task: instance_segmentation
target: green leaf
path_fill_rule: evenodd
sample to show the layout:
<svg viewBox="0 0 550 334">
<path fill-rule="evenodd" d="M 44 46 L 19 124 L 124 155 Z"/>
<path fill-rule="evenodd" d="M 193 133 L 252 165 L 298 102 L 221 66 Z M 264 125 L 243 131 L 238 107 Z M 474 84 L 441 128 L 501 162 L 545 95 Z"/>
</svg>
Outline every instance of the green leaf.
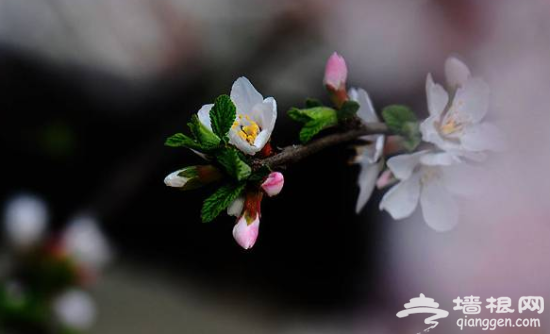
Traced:
<svg viewBox="0 0 550 334">
<path fill-rule="evenodd" d="M 235 121 L 236 117 L 236 108 L 234 104 L 228 95 L 220 95 L 216 100 L 212 108 L 209 113 L 213 132 L 225 142 L 229 141 L 227 135 L 232 126 Z"/>
<path fill-rule="evenodd" d="M 228 174 L 239 181 L 247 179 L 251 173 L 251 167 L 244 161 L 244 157 L 237 150 L 233 148 L 227 148 L 220 151 L 216 157 L 218 161 L 225 169 Z"/>
<path fill-rule="evenodd" d="M 382 116 L 386 124 L 391 131 L 400 134 L 403 130 L 406 123 L 410 122 L 417 123 L 418 121 L 415 115 L 412 110 L 408 107 L 403 105 L 390 105 L 383 109 Z"/>
<path fill-rule="evenodd" d="M 422 140 L 421 133 L 419 127 L 419 122 L 408 122 L 404 124 L 402 131 L 402 135 L 404 138 L 403 145 L 407 150 L 411 152 L 415 150 L 420 144 Z"/>
<path fill-rule="evenodd" d="M 204 201 L 201 212 L 201 217 L 203 222 L 211 222 L 239 196 L 244 189 L 247 183 L 240 183 L 238 184 L 227 184 L 221 187 L 213 194 Z"/>
<path fill-rule="evenodd" d="M 181 133 L 178 133 L 171 136 L 165 141 L 165 145 L 171 147 L 184 147 L 192 149 L 199 150 L 201 149 L 201 145 L 193 139 Z"/>
<path fill-rule="evenodd" d="M 326 107 L 317 107 L 315 108 L 306 109 L 301 111 L 302 113 L 310 118 L 310 120 L 306 122 L 304 126 L 300 132 L 300 139 L 303 143 L 307 143 L 309 141 L 322 130 L 338 125 L 338 119 L 336 111 L 334 109 Z"/>
<path fill-rule="evenodd" d="M 338 118 L 340 121 L 349 119 L 356 115 L 358 110 L 359 110 L 360 106 L 357 102 L 349 100 L 347 100 L 338 111 Z"/>
<path fill-rule="evenodd" d="M 307 109 L 312 108 L 319 107 L 323 106 L 322 102 L 320 100 L 312 98 L 307 98 L 305 104 Z"/>
<path fill-rule="evenodd" d="M 392 105 L 383 109 L 382 116 L 388 127 L 392 132 L 401 136 L 404 138 L 403 145 L 407 150 L 412 151 L 421 143 L 421 134 L 419 128 L 419 123 L 415 115 L 411 109 L 406 106 L 400 105 Z"/>
<path fill-rule="evenodd" d="M 220 138 L 211 131 L 201 122 L 196 114 L 192 116 L 191 121 L 188 125 L 191 131 L 196 139 L 200 145 L 202 150 L 206 150 L 206 151 L 214 149 L 218 147 L 220 143 Z"/>
<path fill-rule="evenodd" d="M 295 121 L 303 123 L 305 123 L 311 120 L 311 118 L 302 112 L 303 111 L 297 108 L 291 108 L 287 113 L 289 117 Z"/>
</svg>

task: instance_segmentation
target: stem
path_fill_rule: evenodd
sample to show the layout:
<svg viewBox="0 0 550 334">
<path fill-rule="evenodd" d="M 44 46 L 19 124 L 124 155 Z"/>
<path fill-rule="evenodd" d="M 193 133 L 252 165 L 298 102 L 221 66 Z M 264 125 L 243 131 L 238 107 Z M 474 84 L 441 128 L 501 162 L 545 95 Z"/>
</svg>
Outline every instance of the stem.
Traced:
<svg viewBox="0 0 550 334">
<path fill-rule="evenodd" d="M 266 158 L 253 161 L 253 167 L 256 169 L 264 166 L 271 168 L 283 167 L 291 163 L 295 163 L 302 159 L 329 147 L 352 141 L 362 136 L 378 134 L 389 134 L 388 127 L 383 123 L 370 123 L 366 124 L 362 123 L 359 127 L 342 132 L 333 134 L 314 140 L 307 144 L 301 145 L 293 145 L 283 148 L 281 152 Z"/>
</svg>

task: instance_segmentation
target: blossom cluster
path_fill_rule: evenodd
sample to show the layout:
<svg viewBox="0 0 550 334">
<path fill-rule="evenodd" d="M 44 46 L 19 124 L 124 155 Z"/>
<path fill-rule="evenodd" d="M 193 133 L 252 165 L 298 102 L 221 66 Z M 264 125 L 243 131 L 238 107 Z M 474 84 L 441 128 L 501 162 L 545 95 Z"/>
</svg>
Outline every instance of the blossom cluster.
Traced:
<svg viewBox="0 0 550 334">
<path fill-rule="evenodd" d="M 45 203 L 38 198 L 30 195 L 21 195 L 12 199 L 6 206 L 4 220 L 4 233 L 8 246 L 9 265 L 0 275 L 0 324 L 8 326 L 12 325 L 27 328 L 33 332 L 38 331 L 52 333 L 79 333 L 87 330 L 94 324 L 96 316 L 96 305 L 89 291 L 112 258 L 112 249 L 99 228 L 97 221 L 91 216 L 78 216 L 69 221 L 66 228 L 59 233 L 47 234 L 49 215 Z"/>
<path fill-rule="evenodd" d="M 474 164 L 483 161 L 489 152 L 502 149 L 502 136 L 496 126 L 485 120 L 489 109 L 489 88 L 483 80 L 472 76 L 467 66 L 456 57 L 449 57 L 445 64 L 446 88 L 434 82 L 431 75 L 427 76 L 426 88 L 429 117 L 420 122 L 410 108 L 402 105 L 391 105 L 377 113 L 367 92 L 360 88 L 347 88 L 348 69 L 344 58 L 334 52 L 327 62 L 323 83 L 328 93 L 332 106 L 326 106 L 320 100 L 308 99 L 305 108 L 292 108 L 287 112 L 290 118 L 303 124 L 298 137 L 304 146 L 329 127 L 343 132 L 369 129 L 372 124 L 385 124 L 386 131 L 368 131 L 355 137 L 357 154 L 352 161 L 361 166 L 358 180 L 359 190 L 356 211 L 360 213 L 376 187 L 383 188 L 393 185 L 384 195 L 379 206 L 395 219 L 402 219 L 410 216 L 420 204 L 424 218 L 428 225 L 439 231 L 448 230 L 458 222 L 458 208 L 455 197 L 468 192 L 456 178 Z M 207 164 L 182 168 L 168 175 L 164 181 L 167 186 L 186 190 L 217 183 L 218 189 L 203 203 L 202 220 L 209 223 L 223 210 L 236 218 L 233 235 L 238 244 L 247 250 L 254 245 L 258 236 L 261 213 L 261 203 L 264 195 L 273 196 L 280 192 L 284 183 L 284 176 L 267 164 L 256 163 L 281 153 L 274 151 L 270 143 L 277 116 L 277 103 L 273 97 L 264 98 L 245 77 L 235 80 L 230 95 L 219 96 L 213 104 L 203 105 L 188 125 L 192 136 L 179 133 L 172 136 L 165 142 L 168 146 L 189 148 L 205 160 Z"/>
</svg>

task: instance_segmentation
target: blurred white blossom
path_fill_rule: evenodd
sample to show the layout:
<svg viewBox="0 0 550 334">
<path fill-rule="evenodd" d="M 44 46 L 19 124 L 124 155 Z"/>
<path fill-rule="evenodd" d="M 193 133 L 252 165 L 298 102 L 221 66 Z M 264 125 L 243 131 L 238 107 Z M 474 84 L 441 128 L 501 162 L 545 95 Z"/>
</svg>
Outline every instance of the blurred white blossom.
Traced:
<svg viewBox="0 0 550 334">
<path fill-rule="evenodd" d="M 21 195 L 14 198 L 8 202 L 5 208 L 4 226 L 8 241 L 18 248 L 25 248 L 34 245 L 40 241 L 44 235 L 47 227 L 48 219 L 48 211 L 45 203 L 39 198 L 29 195 Z"/>
<path fill-rule="evenodd" d="M 370 143 L 366 145 L 358 147 L 358 153 L 353 162 L 360 164 L 361 170 L 358 179 L 358 183 L 360 190 L 356 206 L 356 212 L 359 213 L 370 198 L 376 184 L 377 178 L 383 166 L 383 162 L 380 160 L 383 152 L 385 136 L 381 135 L 369 135 L 360 138 Z M 351 89 L 349 92 L 350 99 L 359 103 L 360 107 L 357 114 L 364 122 L 380 122 L 368 94 L 364 89 Z"/>
<path fill-rule="evenodd" d="M 452 164 L 440 163 L 450 161 L 447 153 L 437 153 L 425 150 L 411 154 L 399 155 L 388 160 L 387 165 L 399 182 L 386 193 L 380 203 L 380 209 L 385 210 L 395 219 L 403 219 L 411 216 L 419 202 L 422 209 L 422 213 L 425 221 L 432 229 L 439 231 L 451 230 L 458 222 L 459 214 L 458 205 L 455 198 L 456 195 L 464 196 L 469 194 L 468 182 L 462 182 L 471 167 L 464 163 L 454 162 Z"/>
<path fill-rule="evenodd" d="M 112 258 L 112 251 L 110 246 L 104 235 L 100 229 L 96 220 L 87 216 L 82 216 L 71 221 L 63 234 L 63 243 L 69 255 L 73 257 L 78 263 L 92 270 L 99 270 L 109 263 Z"/>
<path fill-rule="evenodd" d="M 449 85 L 448 91 L 438 84 L 434 83 L 432 77 L 428 75 L 426 86 L 429 116 L 421 125 L 423 140 L 434 144 L 439 148 L 450 153 L 450 157 L 455 159 L 468 158 L 476 160 L 483 160 L 486 151 L 496 151 L 502 149 L 503 141 L 503 136 L 496 126 L 484 120 L 489 110 L 489 99 L 490 91 L 488 85 L 480 78 L 471 77 L 468 67 L 455 57 L 449 57 L 445 64 L 446 79 Z"/>
<path fill-rule="evenodd" d="M 97 313 L 95 303 L 89 294 L 81 290 L 73 289 L 63 293 L 54 300 L 53 305 L 54 313 L 60 323 L 66 326 L 74 329 L 83 330 L 89 329 L 95 321 Z"/>
</svg>

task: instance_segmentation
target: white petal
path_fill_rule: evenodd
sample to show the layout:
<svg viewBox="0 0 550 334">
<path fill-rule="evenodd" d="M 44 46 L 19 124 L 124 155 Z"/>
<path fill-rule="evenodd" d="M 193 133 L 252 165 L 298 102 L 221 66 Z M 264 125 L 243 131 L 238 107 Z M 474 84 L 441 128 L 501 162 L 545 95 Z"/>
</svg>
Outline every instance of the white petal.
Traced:
<svg viewBox="0 0 550 334">
<path fill-rule="evenodd" d="M 448 86 L 451 87 L 463 86 L 470 77 L 470 71 L 466 64 L 462 62 L 462 61 L 455 57 L 452 56 L 446 59 L 445 66 L 445 74 Z"/>
<path fill-rule="evenodd" d="M 490 92 L 489 86 L 482 80 L 478 78 L 469 78 L 462 87 L 458 88 L 454 99 L 452 107 L 449 113 L 457 116 L 458 120 L 471 123 L 479 123 L 484 118 L 488 111 Z"/>
<path fill-rule="evenodd" d="M 239 77 L 234 83 L 230 95 L 231 99 L 235 104 L 237 109 L 237 113 L 252 116 L 251 113 L 253 107 L 258 104 L 262 103 L 263 97 L 255 88 L 248 79 L 244 77 Z"/>
<path fill-rule="evenodd" d="M 441 169 L 441 180 L 446 188 L 451 194 L 466 197 L 471 197 L 480 193 L 481 188 L 484 187 L 480 184 L 479 179 L 484 177 L 482 169 L 465 163 L 461 163 L 446 167 Z"/>
<path fill-rule="evenodd" d="M 357 114 L 363 121 L 368 122 L 378 122 L 379 120 L 378 116 L 377 116 L 368 93 L 363 89 L 351 89 L 349 93 L 350 99 L 358 103 L 360 107 Z"/>
<path fill-rule="evenodd" d="M 469 151 L 482 151 L 486 150 L 499 151 L 503 151 L 505 144 L 504 134 L 494 125 L 486 122 L 479 124 L 470 126 L 464 129 L 464 133 L 460 138 L 462 146 Z"/>
<path fill-rule="evenodd" d="M 445 188 L 440 180 L 435 179 L 423 184 L 420 201 L 424 218 L 428 226 L 437 231 L 446 231 L 452 229 L 458 222 L 458 207 L 450 192 Z"/>
<path fill-rule="evenodd" d="M 448 152 L 435 152 L 433 153 L 431 152 L 421 157 L 420 161 L 423 165 L 434 166 L 440 165 L 444 166 L 448 166 L 458 162 L 458 158 L 454 155 Z"/>
<path fill-rule="evenodd" d="M 410 154 L 406 154 L 395 156 L 389 159 L 387 163 L 388 166 L 397 179 L 401 180 L 406 180 L 412 175 L 415 168 L 420 162 L 421 157 L 429 152 L 425 150 Z"/>
<path fill-rule="evenodd" d="M 210 130 L 212 131 L 210 117 L 209 113 L 214 104 L 208 104 L 203 106 L 202 106 L 200 110 L 198 112 L 198 117 L 201 123 Z"/>
<path fill-rule="evenodd" d="M 253 112 L 252 119 L 258 123 L 262 130 L 267 130 L 270 134 L 274 129 L 277 117 L 277 107 L 276 100 L 272 97 L 268 97 L 261 103 L 253 107 Z"/>
<path fill-rule="evenodd" d="M 442 112 L 445 108 L 448 102 L 449 98 L 447 93 L 444 88 L 440 85 L 434 83 L 430 73 L 427 78 L 426 85 L 428 108 L 429 114 L 432 116 L 440 116 Z"/>
<path fill-rule="evenodd" d="M 228 207 L 227 209 L 227 213 L 228 215 L 238 217 L 242 215 L 244 206 L 245 198 L 244 196 L 240 196 L 232 202 Z"/>
<path fill-rule="evenodd" d="M 178 170 L 172 173 L 165 177 L 164 182 L 166 186 L 180 188 L 184 186 L 189 180 L 189 179 L 178 175 L 184 170 L 182 169 L 183 170 Z"/>
<path fill-rule="evenodd" d="M 418 204 L 420 193 L 420 174 L 415 172 L 409 179 L 402 181 L 390 189 L 383 197 L 379 206 L 380 210 L 385 210 L 395 219 L 401 219 L 409 217 L 415 210 Z"/>
<path fill-rule="evenodd" d="M 373 191 L 376 184 L 377 178 L 383 166 L 383 162 L 372 164 L 367 161 L 361 162 L 361 169 L 360 173 L 358 177 L 358 185 L 360 189 L 356 206 L 356 213 L 360 212 L 368 201 L 371 196 Z"/>
<path fill-rule="evenodd" d="M 229 142 L 242 152 L 249 155 L 253 155 L 261 150 L 262 149 L 248 143 L 249 142 L 244 139 L 237 135 L 237 132 L 232 129 L 229 133 Z M 258 136 L 262 134 L 260 133 Z"/>
</svg>

